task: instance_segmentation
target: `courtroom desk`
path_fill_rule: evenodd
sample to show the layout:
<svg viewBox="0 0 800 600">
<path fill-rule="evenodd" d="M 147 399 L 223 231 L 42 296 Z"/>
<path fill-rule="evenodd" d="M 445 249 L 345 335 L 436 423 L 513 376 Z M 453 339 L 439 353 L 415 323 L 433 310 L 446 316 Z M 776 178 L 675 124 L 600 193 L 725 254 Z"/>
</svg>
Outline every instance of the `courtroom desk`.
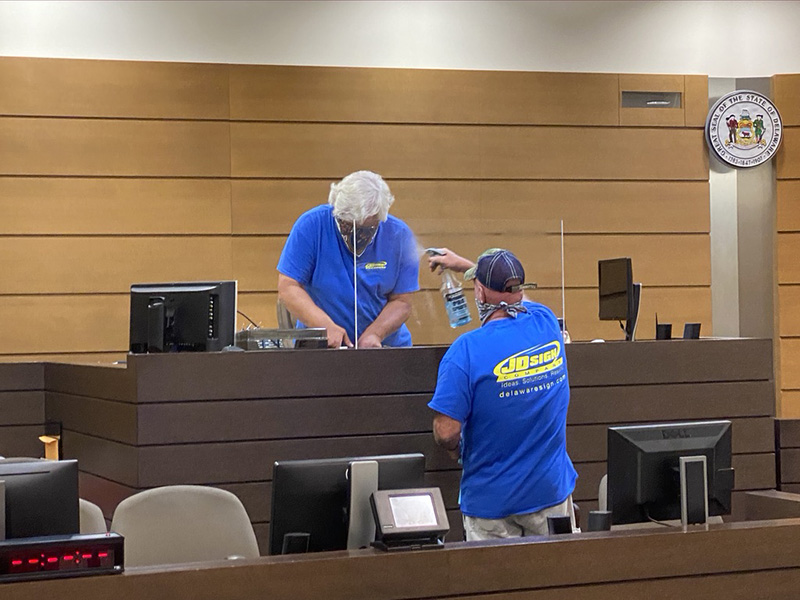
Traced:
<svg viewBox="0 0 800 600">
<path fill-rule="evenodd" d="M 795 493 L 800 492 L 800 419 L 775 419 L 777 478 L 778 476 L 777 487 L 781 490 Z"/>
<path fill-rule="evenodd" d="M 427 484 L 441 487 L 453 529 L 448 540 L 462 539 L 458 502 L 459 466 L 434 444 L 431 433 L 432 414 L 426 405 L 431 396 L 444 346 L 371 350 L 307 350 L 129 356 L 128 366 L 47 364 L 45 371 L 45 407 L 47 419 L 63 423 L 63 456 L 80 460 L 82 495 L 100 505 L 109 520 L 119 500 L 142 489 L 168 484 L 207 484 L 227 489 L 240 496 L 254 525 L 262 549 L 266 547 L 270 515 L 272 465 L 275 460 L 416 452 L 425 453 Z M 586 511 L 596 507 L 598 483 L 605 471 L 607 425 L 702 419 L 732 418 L 736 497 L 743 491 L 775 488 L 772 348 L 770 340 L 738 339 L 695 340 L 612 342 L 603 344 L 573 343 L 567 347 L 571 395 L 567 429 L 568 449 L 580 475 L 574 497 Z"/>
<path fill-rule="evenodd" d="M 44 375 L 45 365 L 40 363 L 26 363 L 22 364 L 0 364 L 0 456 L 42 456 L 42 444 L 37 438 L 44 433 L 45 407 Z"/>
<path fill-rule="evenodd" d="M 449 544 L 438 550 L 390 553 L 366 550 L 272 557 L 243 561 L 217 562 L 134 569 L 111 576 L 3 584 L 0 588 L 4 600 L 39 598 L 78 598 L 82 600 L 135 599 L 249 600 L 256 597 L 274 600 L 410 600 L 440 598 L 463 598 L 493 600 L 605 600 L 663 598 L 750 600 L 757 598 L 795 598 L 800 577 L 800 518 L 692 527 L 685 531 L 676 528 L 627 532 L 602 532 L 540 538 Z"/>
<path fill-rule="evenodd" d="M 425 454 L 428 483 L 442 488 L 453 527 L 452 540 L 463 535 L 457 506 L 459 467 L 432 442 L 430 412 L 426 405 L 434 388 L 438 365 L 445 347 L 421 347 L 377 350 L 305 350 L 273 352 L 131 356 L 126 370 L 97 366 L 47 365 L 47 417 L 64 423 L 64 455 L 80 459 L 83 495 L 101 505 L 108 519 L 119 500 L 140 489 L 178 483 L 211 484 L 235 492 L 245 504 L 263 549 L 267 538 L 273 461 L 283 459 L 365 455 L 418 451 Z M 568 446 L 580 476 L 574 498 L 590 509 L 596 503 L 598 482 L 605 470 L 607 424 L 732 417 L 734 424 L 734 466 L 737 470 L 737 490 L 772 489 L 775 485 L 771 344 L 768 340 L 698 340 L 694 341 L 574 344 L 566 347 L 572 394 L 568 420 Z"/>
</svg>

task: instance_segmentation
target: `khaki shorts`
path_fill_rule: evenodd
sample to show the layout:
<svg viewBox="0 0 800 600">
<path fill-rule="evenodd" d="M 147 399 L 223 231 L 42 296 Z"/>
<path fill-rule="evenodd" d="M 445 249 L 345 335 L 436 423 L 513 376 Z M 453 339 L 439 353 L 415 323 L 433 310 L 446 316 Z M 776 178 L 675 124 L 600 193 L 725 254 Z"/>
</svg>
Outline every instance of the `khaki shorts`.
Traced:
<svg viewBox="0 0 800 600">
<path fill-rule="evenodd" d="M 577 531 L 571 494 L 566 500 L 559 504 L 531 513 L 512 515 L 502 519 L 487 519 L 463 515 L 463 522 L 466 539 L 468 541 L 527 536 L 548 534 L 547 516 L 570 516 L 573 532 Z"/>
</svg>

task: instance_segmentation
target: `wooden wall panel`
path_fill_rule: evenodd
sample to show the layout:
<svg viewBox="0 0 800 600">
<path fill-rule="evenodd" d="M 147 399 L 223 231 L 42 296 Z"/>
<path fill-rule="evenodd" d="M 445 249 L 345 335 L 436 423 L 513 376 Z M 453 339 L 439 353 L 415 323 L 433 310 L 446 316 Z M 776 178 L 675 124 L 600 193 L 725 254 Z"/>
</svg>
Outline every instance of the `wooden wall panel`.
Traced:
<svg viewBox="0 0 800 600">
<path fill-rule="evenodd" d="M 128 322 L 130 300 L 128 295 L 47 295 L 0 296 L 0 321 L 3 325 L 3 334 L 0 338 L 0 354 L 32 355 L 39 353 L 113 352 L 124 351 L 128 346 L 129 329 Z"/>
<path fill-rule="evenodd" d="M 17 116 L 112 117 L 203 119 L 227 119 L 229 114 L 228 83 L 228 68 L 224 65 L 189 63 L 4 57 L 0 59 L 0 114 Z"/>
<path fill-rule="evenodd" d="M 708 233 L 710 228 L 708 183 L 703 181 L 669 182 L 535 181 L 389 180 L 395 200 L 390 213 L 403 219 L 418 233 L 422 231 L 416 224 L 422 220 L 438 224 L 438 233 L 446 220 L 449 232 L 475 223 L 504 216 L 556 224 L 563 219 L 566 233 Z M 327 202 L 330 185 L 328 180 L 248 180 L 231 181 L 233 232 L 253 234 L 287 234 L 296 219 L 303 211 Z"/>
<path fill-rule="evenodd" d="M 0 360 L 46 356 L 54 360 L 118 358 L 127 346 L 127 289 L 133 281 L 239 278 L 242 302 L 255 321 L 274 326 L 277 259 L 290 226 L 304 210 L 326 201 L 330 183 L 357 169 L 375 169 L 387 178 L 398 200 L 392 212 L 414 226 L 421 245 L 447 246 L 472 257 L 500 240 L 522 254 L 547 297 L 558 302 L 561 219 L 566 235 L 568 297 L 577 297 L 575 326 L 586 338 L 614 336 L 615 330 L 593 318 L 596 259 L 631 254 L 637 279 L 670 292 L 656 309 L 679 316 L 706 311 L 709 280 L 708 164 L 701 131 L 687 115 L 705 113 L 704 76 L 678 76 L 301 67 L 70 60 L 0 57 L 0 139 L 0 314 L 9 320 L 9 336 L 0 343 Z M 620 127 L 619 94 L 621 80 L 628 86 L 644 81 L 649 89 L 685 87 L 685 126 Z M 431 343 L 449 342 L 454 331 L 425 325 L 442 302 L 435 292 L 420 296 L 419 338 Z M 46 316 L 68 329 L 57 337 L 30 336 L 30 323 L 44 325 Z M 439 279 L 423 271 L 422 286 L 430 290 L 438 289 Z M 670 254 L 660 258 L 658 247 L 670 247 Z"/>
<path fill-rule="evenodd" d="M 126 178 L 0 177 L 0 234 L 14 235 L 47 234 L 57 235 L 136 234 L 229 234 L 231 230 L 231 186 L 229 180 L 219 179 L 130 179 Z"/>
<path fill-rule="evenodd" d="M 129 345 L 129 314 L 130 302 L 128 293 L 121 294 L 78 294 L 0 295 L 0 321 L 3 325 L 3 334 L 0 338 L 0 361 L 6 359 L 13 362 L 43 360 L 58 362 L 111 362 L 124 359 Z M 268 295 L 266 300 L 254 300 L 245 293 L 240 299 L 240 309 L 256 320 L 264 320 L 264 326 L 276 327 L 275 294 Z M 239 329 L 245 327 L 248 323 L 240 316 L 237 320 Z"/>
<path fill-rule="evenodd" d="M 591 74 L 431 70 L 422 69 L 338 68 L 282 66 L 233 65 L 230 70 L 231 118 L 237 120 L 301 121 L 328 122 L 550 124 L 617 125 L 617 75 Z"/>
<path fill-rule="evenodd" d="M 791 232 L 800 232 L 800 180 L 780 180 L 777 185 L 777 221 L 778 233 Z"/>
<path fill-rule="evenodd" d="M 229 279 L 231 275 L 230 240 L 224 237 L 196 236 L 174 236 L 152 237 L 125 236 L 57 237 L 32 236 L 12 237 L 0 237 L 0 268 L 6 281 L 2 292 L 15 294 L 32 293 L 47 293 L 128 292 L 132 283 Z"/>
<path fill-rule="evenodd" d="M 597 263 L 599 259 L 630 256 L 633 263 L 635 280 L 645 285 L 662 286 L 676 285 L 697 286 L 710 285 L 709 239 L 707 235 L 640 235 L 567 236 L 564 245 L 566 286 L 571 287 L 597 286 Z M 526 267 L 526 278 L 544 287 L 560 287 L 561 281 L 560 238 L 555 235 L 508 234 L 491 237 L 473 231 L 456 234 L 450 233 L 420 235 L 417 240 L 421 249 L 430 246 L 443 246 L 452 248 L 467 257 L 476 257 L 488 247 L 502 245 L 514 251 Z M 255 291 L 276 290 L 277 281 L 275 268 L 285 240 L 284 236 L 246 237 L 233 238 L 233 259 L 234 269 L 242 290 Z M 420 283 L 422 288 L 439 287 L 441 282 L 438 277 L 427 272 L 425 259 L 421 256 Z M 666 246 L 673 250 L 665 253 Z"/>
<path fill-rule="evenodd" d="M 784 127 L 781 147 L 775 157 L 776 170 L 779 179 L 800 179 L 800 127 Z"/>
<path fill-rule="evenodd" d="M 797 208 L 800 197 L 800 107 L 800 75 L 777 75 L 772 78 L 773 99 L 781 114 L 784 125 L 784 141 L 775 158 L 777 182 L 777 220 L 776 278 L 778 286 L 776 298 L 776 354 L 779 358 L 776 374 L 776 386 L 779 391 L 779 416 L 785 418 L 800 418 L 800 336 L 800 324 L 796 315 L 799 297 L 800 270 L 797 265 L 800 261 L 800 213 Z"/>
<path fill-rule="evenodd" d="M 126 176 L 177 176 L 226 177 L 230 175 L 229 141 L 229 125 L 221 122 L 106 120 L 82 119 L 22 118 L 0 118 L 0 137 L 4 142 L 0 147 L 0 175 Z"/>
<path fill-rule="evenodd" d="M 779 313 L 778 315 L 781 327 L 780 333 L 782 337 L 800 337 L 800 285 L 780 285 L 778 292 L 778 305 Z"/>
<path fill-rule="evenodd" d="M 708 180 L 708 165 L 702 131 L 661 129 L 516 127 L 419 126 L 328 124 L 231 123 L 231 168 L 233 177 L 337 177 L 358 168 L 369 168 L 389 178 L 500 179 L 621 179 Z"/>
<path fill-rule="evenodd" d="M 800 75 L 794 74 L 782 74 L 778 75 L 774 75 L 771 80 L 773 97 L 780 114 L 785 127 L 800 126 L 800 102 L 796 101 L 800 98 Z"/>
<path fill-rule="evenodd" d="M 686 75 L 684 78 L 684 105 L 685 125 L 688 127 L 704 127 L 708 111 L 708 76 L 704 75 Z"/>
</svg>

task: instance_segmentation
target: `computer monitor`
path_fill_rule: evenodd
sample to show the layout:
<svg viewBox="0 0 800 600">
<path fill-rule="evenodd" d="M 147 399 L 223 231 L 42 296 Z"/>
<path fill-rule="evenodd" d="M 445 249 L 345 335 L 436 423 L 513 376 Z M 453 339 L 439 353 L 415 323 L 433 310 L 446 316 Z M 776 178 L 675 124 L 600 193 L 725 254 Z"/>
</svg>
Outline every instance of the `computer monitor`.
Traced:
<svg viewBox="0 0 800 600">
<path fill-rule="evenodd" d="M 679 465 L 680 457 L 703 456 L 706 461 L 708 515 L 730 514 L 734 478 L 731 466 L 731 422 L 725 421 L 683 422 L 614 427 L 608 428 L 608 443 L 607 484 L 608 504 L 614 524 L 681 519 L 681 483 Z"/>
<path fill-rule="evenodd" d="M 376 460 L 378 464 L 378 490 L 420 488 L 424 487 L 425 456 L 419 453 L 407 454 L 340 458 L 278 461 L 273 465 L 272 500 L 270 526 L 270 554 L 282 554 L 284 550 L 284 536 L 294 533 L 308 534 L 308 551 L 312 552 L 347 549 L 348 532 L 349 483 L 346 475 L 351 462 Z"/>
<path fill-rule="evenodd" d="M 58 535 L 79 534 L 78 460 L 55 461 L 30 459 L 32 460 L 0 460 L 0 488 L 4 488 L 5 510 L 5 539 Z"/>
<path fill-rule="evenodd" d="M 234 344 L 236 317 L 237 281 L 218 281 L 213 282 L 156 283 L 132 285 L 130 293 L 130 352 L 135 353 L 219 351 Z"/>
<path fill-rule="evenodd" d="M 625 321 L 624 329 L 626 336 L 626 340 L 631 341 L 635 338 L 635 333 L 638 316 L 641 285 L 633 282 L 632 267 L 632 262 L 629 257 L 608 259 L 598 261 L 599 320 L 608 320 Z"/>
</svg>

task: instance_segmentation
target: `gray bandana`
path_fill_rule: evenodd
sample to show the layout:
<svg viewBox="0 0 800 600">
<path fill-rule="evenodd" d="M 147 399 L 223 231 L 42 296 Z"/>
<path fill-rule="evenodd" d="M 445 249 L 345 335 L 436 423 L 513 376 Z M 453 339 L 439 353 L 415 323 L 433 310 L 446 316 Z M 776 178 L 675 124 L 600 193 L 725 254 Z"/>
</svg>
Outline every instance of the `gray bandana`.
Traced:
<svg viewBox="0 0 800 600">
<path fill-rule="evenodd" d="M 503 301 L 497 304 L 492 304 L 480 301 L 476 296 L 475 301 L 481 323 L 483 325 L 492 314 L 498 310 L 502 310 L 504 309 L 511 318 L 516 318 L 518 313 L 528 313 L 527 309 L 523 304 L 522 300 L 512 304 L 509 304 Z"/>
</svg>

